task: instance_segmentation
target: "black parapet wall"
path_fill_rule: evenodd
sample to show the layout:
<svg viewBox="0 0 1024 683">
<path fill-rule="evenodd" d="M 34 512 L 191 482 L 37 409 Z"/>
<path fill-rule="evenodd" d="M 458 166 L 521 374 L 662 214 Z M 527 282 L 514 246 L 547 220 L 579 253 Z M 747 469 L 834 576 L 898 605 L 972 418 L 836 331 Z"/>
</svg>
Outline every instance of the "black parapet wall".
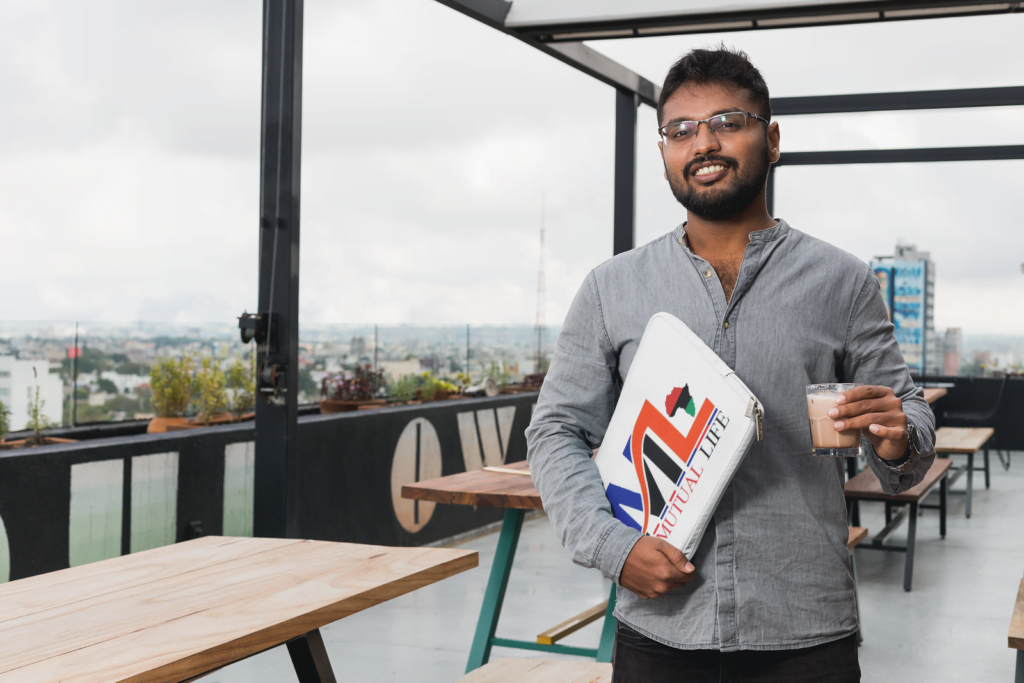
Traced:
<svg viewBox="0 0 1024 683">
<path fill-rule="evenodd" d="M 65 568 L 75 559 L 76 564 L 203 535 L 225 534 L 225 513 L 231 505 L 235 515 L 232 530 L 237 534 L 239 508 L 251 519 L 254 428 L 252 422 L 159 434 L 115 437 L 0 452 L 0 578 L 13 580 Z M 302 538 L 399 546 L 423 545 L 470 531 L 501 519 L 502 510 L 411 501 L 400 498 L 400 486 L 414 481 L 526 459 L 525 433 L 537 395 L 531 393 L 475 399 L 464 399 L 329 415 L 312 415 L 299 418 L 297 527 Z M 226 475 L 237 485 L 225 489 Z M 9 559 L 9 573 L 3 567 L 5 554 Z M 229 460 L 235 464 L 235 470 L 225 469 Z M 249 496 L 237 493 L 248 485 Z"/>
<path fill-rule="evenodd" d="M 933 404 L 937 427 L 992 427 L 994 432 L 988 447 L 1000 450 L 1024 450 L 1024 377 L 971 377 L 949 376 L 917 378 L 920 384 L 946 386 L 948 393 Z"/>
</svg>

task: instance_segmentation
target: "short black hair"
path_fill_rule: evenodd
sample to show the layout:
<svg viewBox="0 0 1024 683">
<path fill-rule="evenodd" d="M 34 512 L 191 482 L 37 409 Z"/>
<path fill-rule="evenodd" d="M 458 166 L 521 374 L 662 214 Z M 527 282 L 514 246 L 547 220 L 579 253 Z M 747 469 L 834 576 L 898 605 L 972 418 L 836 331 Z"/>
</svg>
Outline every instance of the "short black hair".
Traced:
<svg viewBox="0 0 1024 683">
<path fill-rule="evenodd" d="M 658 104 L 657 113 L 659 125 L 661 125 L 665 102 L 682 86 L 689 84 L 701 85 L 712 84 L 724 84 L 743 89 L 751 94 L 759 110 L 755 112 L 771 120 L 771 110 L 769 90 L 760 72 L 750 61 L 746 53 L 721 44 L 711 49 L 697 48 L 686 54 L 670 68 L 664 82 Z"/>
</svg>

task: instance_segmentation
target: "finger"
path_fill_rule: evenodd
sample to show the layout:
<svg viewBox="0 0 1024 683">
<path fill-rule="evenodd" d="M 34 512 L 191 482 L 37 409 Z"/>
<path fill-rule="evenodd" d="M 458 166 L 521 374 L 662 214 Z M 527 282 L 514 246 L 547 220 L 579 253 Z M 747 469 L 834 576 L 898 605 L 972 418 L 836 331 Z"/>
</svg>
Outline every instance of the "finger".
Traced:
<svg viewBox="0 0 1024 683">
<path fill-rule="evenodd" d="M 855 387 L 846 391 L 837 397 L 837 404 L 843 404 L 873 398 L 880 398 L 893 393 L 891 388 L 877 385 L 869 385 L 867 386 Z"/>
<path fill-rule="evenodd" d="M 675 567 L 685 574 L 694 572 L 694 566 L 685 556 L 680 550 L 663 540 L 659 539 L 658 549 L 672 564 Z"/>
<path fill-rule="evenodd" d="M 846 418 L 869 413 L 902 412 L 902 401 L 896 397 L 886 397 L 860 400 L 837 406 L 828 411 L 829 416 L 835 419 Z"/>
<path fill-rule="evenodd" d="M 846 431 L 856 429 L 867 429 L 873 424 L 877 424 L 889 427 L 901 427 L 905 428 L 907 422 L 906 417 L 903 413 L 891 412 L 885 412 L 883 413 L 872 413 L 856 416 L 842 420 L 837 420 L 833 425 L 836 431 Z"/>
<path fill-rule="evenodd" d="M 899 427 L 889 427 L 878 424 L 873 424 L 868 427 L 868 431 L 875 436 L 890 441 L 900 442 L 907 439 L 907 434 L 906 429 Z"/>
</svg>

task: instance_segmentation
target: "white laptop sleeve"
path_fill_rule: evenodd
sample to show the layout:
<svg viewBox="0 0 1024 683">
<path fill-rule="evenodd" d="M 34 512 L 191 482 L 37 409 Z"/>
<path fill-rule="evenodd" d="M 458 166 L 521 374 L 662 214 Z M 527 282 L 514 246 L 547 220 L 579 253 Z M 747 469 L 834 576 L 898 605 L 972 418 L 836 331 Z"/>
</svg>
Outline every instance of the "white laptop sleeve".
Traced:
<svg viewBox="0 0 1024 683">
<path fill-rule="evenodd" d="M 722 360 L 678 319 L 664 311 L 653 316 L 644 333 L 596 459 L 615 518 L 641 532 L 665 539 L 691 559 L 721 498 L 754 439 L 761 440 L 763 415 L 757 398 Z"/>
</svg>

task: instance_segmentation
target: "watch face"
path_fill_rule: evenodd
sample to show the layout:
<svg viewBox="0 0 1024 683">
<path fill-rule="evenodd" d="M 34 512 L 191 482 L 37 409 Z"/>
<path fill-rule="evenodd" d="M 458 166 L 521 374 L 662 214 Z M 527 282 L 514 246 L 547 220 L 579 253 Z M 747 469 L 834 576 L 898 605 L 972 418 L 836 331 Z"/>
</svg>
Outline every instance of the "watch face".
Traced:
<svg viewBox="0 0 1024 683">
<path fill-rule="evenodd" d="M 908 441 L 911 448 L 914 452 L 920 454 L 922 449 L 921 448 L 920 437 L 916 429 L 911 424 L 908 428 Z"/>
</svg>

